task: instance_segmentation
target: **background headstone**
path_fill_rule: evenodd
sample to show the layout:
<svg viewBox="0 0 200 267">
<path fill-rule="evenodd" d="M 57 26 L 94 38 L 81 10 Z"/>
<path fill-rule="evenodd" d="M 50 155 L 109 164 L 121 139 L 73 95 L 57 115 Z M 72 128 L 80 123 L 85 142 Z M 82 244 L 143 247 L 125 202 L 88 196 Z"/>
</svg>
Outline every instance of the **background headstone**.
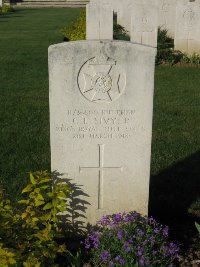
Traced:
<svg viewBox="0 0 200 267">
<path fill-rule="evenodd" d="M 96 3 L 100 4 L 105 3 L 109 3 L 113 8 L 114 12 L 118 13 L 117 14 L 117 22 L 130 32 L 131 30 L 132 7 L 133 5 L 138 4 L 146 5 L 148 7 L 146 8 L 154 6 L 156 8 L 158 15 L 157 13 L 158 19 L 158 26 L 168 30 L 168 35 L 173 38 L 174 38 L 175 27 L 176 5 L 177 0 L 122 0 L 91 0 L 91 3 Z"/>
<path fill-rule="evenodd" d="M 126 30 L 130 32 L 131 30 L 131 21 L 133 8 L 132 7 L 136 4 L 146 5 L 148 7 L 146 8 L 153 6 L 157 7 L 158 5 L 158 0 L 115 0 L 91 0 L 91 3 L 98 3 L 99 5 L 107 3 L 109 3 L 112 7 L 114 11 L 117 15 L 117 23 L 124 27 L 125 27 Z"/>
<path fill-rule="evenodd" d="M 171 37 L 174 38 L 175 28 L 175 22 L 176 10 L 177 0 L 160 0 L 159 3 L 159 9 L 158 13 L 159 15 L 158 20 L 158 24 L 161 28 L 166 29 L 168 30 L 167 34 Z"/>
<path fill-rule="evenodd" d="M 156 49 L 149 47 L 122 41 L 100 41 L 80 41 L 55 45 L 49 48 L 50 105 L 51 160 L 52 171 L 56 171 L 62 174 L 83 190 L 82 203 L 89 203 L 85 214 L 87 222 L 94 223 L 103 215 L 118 212 L 127 212 L 135 210 L 146 215 L 148 211 L 148 201 L 150 166 L 152 123 L 155 55 Z"/>
<path fill-rule="evenodd" d="M 91 3 L 86 6 L 86 34 L 86 39 L 88 40 L 101 39 L 105 39 L 112 40 L 113 38 L 113 10 L 110 4 L 102 3 L 101 4 L 95 3 Z"/>
<path fill-rule="evenodd" d="M 177 5 L 176 16 L 176 22 L 175 39 L 174 41 L 175 45 L 175 49 L 186 53 L 190 55 L 195 52 L 200 54 L 200 8 L 199 1 L 185 1 L 179 0 Z"/>
<path fill-rule="evenodd" d="M 152 6 L 149 4 L 135 4 L 133 5 L 132 6 L 132 10 L 131 31 L 131 41 L 133 42 L 140 43 L 145 45 L 149 45 L 155 47 L 157 47 L 157 42 L 158 22 L 158 10 L 156 6 Z"/>
</svg>

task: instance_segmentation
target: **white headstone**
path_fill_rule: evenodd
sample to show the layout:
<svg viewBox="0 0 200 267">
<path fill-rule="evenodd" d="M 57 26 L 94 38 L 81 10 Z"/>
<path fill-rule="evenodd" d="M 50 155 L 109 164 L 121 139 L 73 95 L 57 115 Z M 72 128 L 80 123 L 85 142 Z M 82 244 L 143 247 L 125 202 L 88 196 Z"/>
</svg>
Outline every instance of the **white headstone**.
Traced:
<svg viewBox="0 0 200 267">
<path fill-rule="evenodd" d="M 2 8 L 3 4 L 3 0 L 0 0 L 0 5 Z"/>
<path fill-rule="evenodd" d="M 145 4 L 134 4 L 132 7 L 132 11 L 131 30 L 131 41 L 134 42 L 155 47 L 157 47 L 157 42 L 158 22 L 158 11 L 156 6 L 153 6 Z"/>
<path fill-rule="evenodd" d="M 113 38 L 113 10 L 110 6 L 112 5 L 106 4 L 91 3 L 87 5 L 86 10 L 87 10 L 86 14 L 86 39 L 88 40 L 103 39 L 112 40 Z"/>
<path fill-rule="evenodd" d="M 115 13 L 116 11 L 117 15 L 117 23 L 123 26 L 126 30 L 130 32 L 131 30 L 131 21 L 133 8 L 132 7 L 136 4 L 146 5 L 148 10 L 148 7 L 152 7 L 153 6 L 157 7 L 158 5 L 158 1 L 160 0 L 92 0 L 91 3 L 98 3 L 99 5 L 107 3 L 111 5 Z"/>
<path fill-rule="evenodd" d="M 180 0 L 177 5 L 176 16 L 176 22 L 175 41 L 174 39 L 175 45 L 175 49 L 186 53 L 191 55 L 192 53 L 197 52 L 195 53 L 200 53 L 200 6 L 199 1 L 184 1 Z"/>
<path fill-rule="evenodd" d="M 159 26 L 168 30 L 168 34 L 170 37 L 174 37 L 175 27 L 175 26 L 176 4 L 177 0 L 91 0 L 91 3 L 96 3 L 100 4 L 105 3 L 109 3 L 117 14 L 117 20 L 118 24 L 122 25 L 126 30 L 131 31 L 131 24 L 132 10 L 132 6 L 136 4 L 143 4 L 147 6 L 147 8 L 153 6 L 155 6 L 157 10 L 158 14 L 157 13 L 158 19 L 158 26 Z"/>
<path fill-rule="evenodd" d="M 148 211 L 148 201 L 150 166 L 152 123 L 154 79 L 155 48 L 121 41 L 100 41 L 80 41 L 55 45 L 49 48 L 50 103 L 51 164 L 52 171 L 57 171 L 70 179 L 75 184 L 82 188 L 83 193 L 81 197 L 86 209 L 85 214 L 87 222 L 94 223 L 103 215 L 118 212 L 127 212 L 135 210 L 146 215 Z"/>
<path fill-rule="evenodd" d="M 159 3 L 159 13 L 158 24 L 161 28 L 166 29 L 168 30 L 167 35 L 173 38 L 174 38 L 175 27 L 175 23 L 176 9 L 177 0 L 160 0 Z"/>
</svg>

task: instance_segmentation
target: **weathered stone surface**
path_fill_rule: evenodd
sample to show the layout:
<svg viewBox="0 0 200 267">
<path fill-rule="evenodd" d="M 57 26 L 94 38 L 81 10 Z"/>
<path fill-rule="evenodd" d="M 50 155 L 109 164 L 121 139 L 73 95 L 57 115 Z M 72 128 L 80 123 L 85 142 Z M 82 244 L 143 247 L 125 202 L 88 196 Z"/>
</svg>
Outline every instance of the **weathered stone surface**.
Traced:
<svg viewBox="0 0 200 267">
<path fill-rule="evenodd" d="M 148 200 L 150 165 L 154 81 L 154 74 L 155 48 L 121 41 L 79 41 L 54 45 L 49 48 L 50 105 L 51 162 L 52 171 L 57 171 L 80 187 L 84 193 L 80 196 L 81 202 L 86 209 L 85 216 L 87 222 L 93 223 L 103 215 L 118 212 L 126 212 L 134 210 L 146 215 L 148 210 Z"/>
<path fill-rule="evenodd" d="M 200 5 L 198 0 L 190 2 L 192 1 L 179 0 L 177 5 L 176 16 L 176 22 L 175 39 L 174 41 L 175 45 L 175 49 L 179 50 L 186 53 L 190 54 L 190 55 L 195 52 L 200 53 Z"/>
<path fill-rule="evenodd" d="M 86 28 L 86 38 L 87 40 L 102 39 L 112 40 L 113 38 L 113 10 L 110 4 L 106 4 L 100 3 L 102 4 L 95 3 L 91 3 L 87 5 L 86 9 L 87 13 Z"/>
<path fill-rule="evenodd" d="M 157 42 L 158 22 L 158 10 L 156 6 L 151 6 L 149 2 L 149 5 L 145 4 L 133 4 L 132 6 L 132 10 L 131 31 L 131 41 L 134 42 L 152 46 L 157 48 Z"/>
</svg>

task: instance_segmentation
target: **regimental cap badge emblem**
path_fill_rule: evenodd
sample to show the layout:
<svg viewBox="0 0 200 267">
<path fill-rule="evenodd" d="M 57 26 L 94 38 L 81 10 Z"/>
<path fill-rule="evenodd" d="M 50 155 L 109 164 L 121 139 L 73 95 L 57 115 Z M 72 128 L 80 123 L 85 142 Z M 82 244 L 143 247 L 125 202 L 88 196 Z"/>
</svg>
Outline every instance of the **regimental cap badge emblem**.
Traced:
<svg viewBox="0 0 200 267">
<path fill-rule="evenodd" d="M 83 96 L 88 100 L 92 102 L 99 103 L 110 103 L 112 102 L 121 96 L 125 88 L 126 80 L 125 74 L 121 67 L 117 63 L 116 61 L 102 54 L 89 60 L 84 63 L 79 72 L 78 79 L 78 83 L 79 89 Z"/>
</svg>

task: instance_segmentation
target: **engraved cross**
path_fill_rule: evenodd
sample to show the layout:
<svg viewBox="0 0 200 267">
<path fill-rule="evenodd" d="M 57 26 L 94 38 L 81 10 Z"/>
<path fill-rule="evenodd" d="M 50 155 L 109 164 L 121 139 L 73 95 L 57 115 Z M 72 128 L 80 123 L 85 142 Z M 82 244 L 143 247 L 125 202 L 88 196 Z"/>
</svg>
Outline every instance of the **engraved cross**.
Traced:
<svg viewBox="0 0 200 267">
<path fill-rule="evenodd" d="M 97 167 L 79 167 L 79 172 L 80 172 L 85 169 L 89 170 L 94 169 L 98 170 L 99 175 L 98 180 L 98 209 L 102 209 L 103 207 L 103 191 L 104 175 L 104 171 L 108 169 L 118 169 L 122 172 L 123 171 L 123 167 L 122 166 L 118 167 L 112 167 L 114 166 L 108 167 L 110 166 L 104 166 L 104 144 L 99 144 L 99 160 L 98 158 L 99 163 Z"/>
</svg>

